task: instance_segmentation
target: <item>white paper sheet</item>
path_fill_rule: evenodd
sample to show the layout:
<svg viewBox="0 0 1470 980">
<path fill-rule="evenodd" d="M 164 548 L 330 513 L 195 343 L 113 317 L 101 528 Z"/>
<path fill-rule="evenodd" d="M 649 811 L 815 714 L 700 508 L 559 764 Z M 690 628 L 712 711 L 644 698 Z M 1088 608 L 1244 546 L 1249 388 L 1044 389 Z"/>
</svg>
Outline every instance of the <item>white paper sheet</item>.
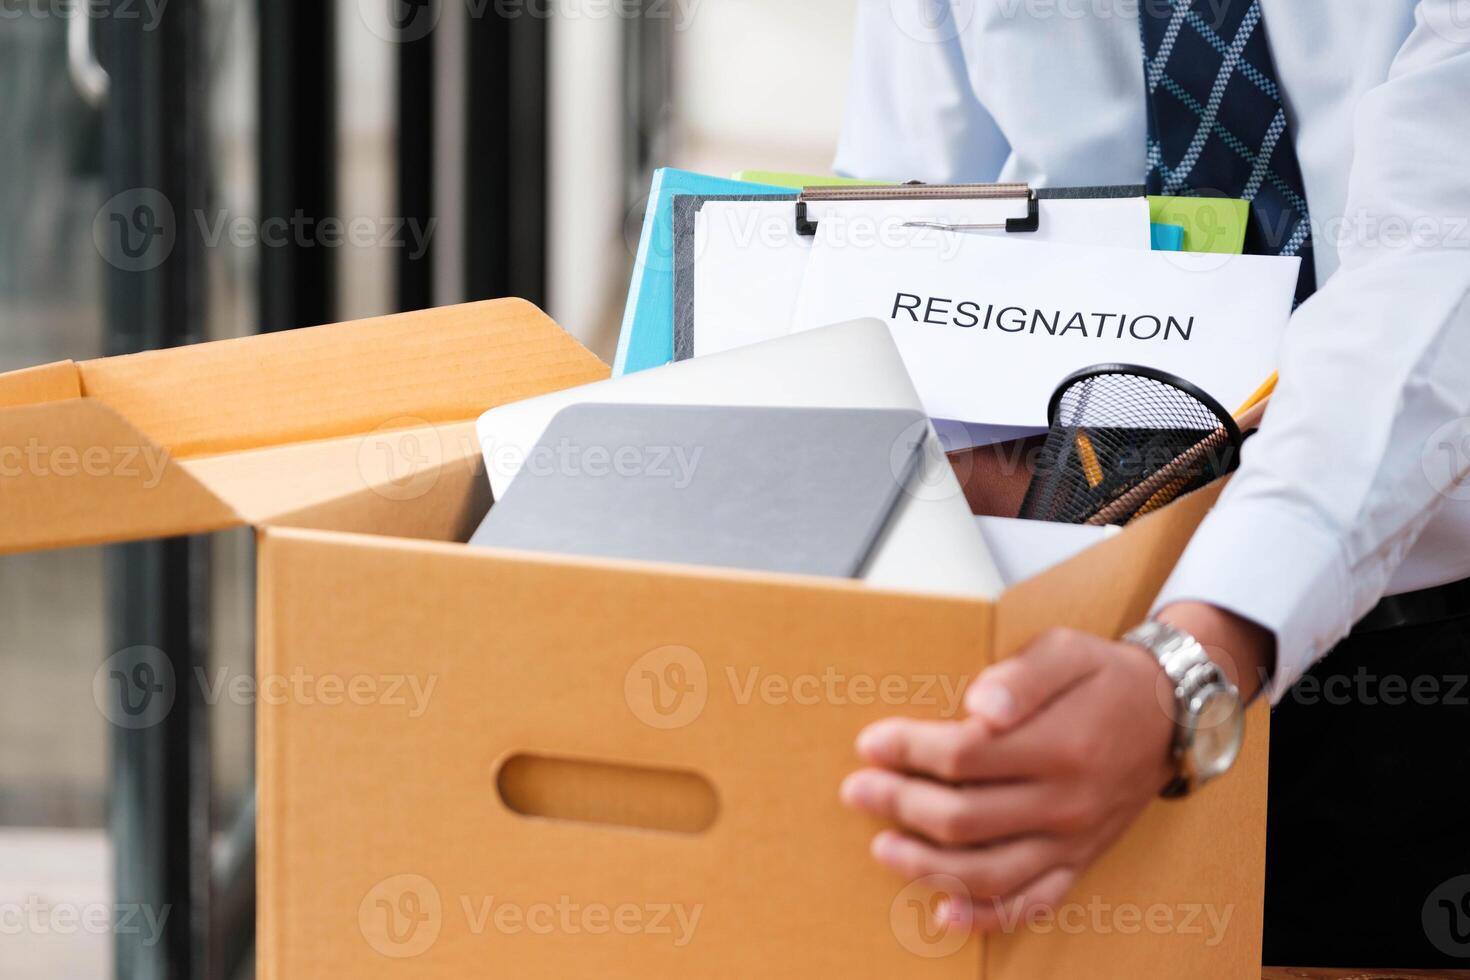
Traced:
<svg viewBox="0 0 1470 980">
<path fill-rule="evenodd" d="M 814 239 L 795 233 L 793 201 L 706 202 L 696 216 L 694 354 L 701 356 L 788 334 Z M 1013 199 L 998 200 L 812 203 L 808 212 L 831 241 L 863 248 L 867 244 L 900 243 L 933 257 L 951 255 L 956 237 L 1007 236 L 1005 231 L 948 232 L 903 227 L 906 222 L 991 223 L 1026 215 L 1026 202 Z M 1147 198 L 1039 201 L 1040 231 L 1024 235 L 1029 241 L 1052 241 L 1148 250 L 1152 245 Z"/>
<path fill-rule="evenodd" d="M 1103 362 L 1139 364 L 1167 370 L 1197 384 L 1232 411 L 1277 368 L 1279 345 L 1290 316 L 1299 258 L 1209 255 L 1102 248 L 955 234 L 953 256 L 942 260 L 902 246 L 855 247 L 828 240 L 819 225 L 793 324 L 799 330 L 868 315 L 887 321 L 930 416 L 994 425 L 1045 426 L 1048 401 L 1057 384 L 1071 372 Z"/>
<path fill-rule="evenodd" d="M 1008 588 L 1069 560 L 1089 548 L 1121 532 L 1123 528 L 1116 526 L 1090 526 L 985 516 L 975 518 L 1003 581 Z"/>
<path fill-rule="evenodd" d="M 794 233 L 794 204 L 790 200 L 775 202 L 707 202 L 695 217 L 695 304 L 693 346 L 695 356 L 704 356 L 788 335 L 813 238 Z"/>
</svg>

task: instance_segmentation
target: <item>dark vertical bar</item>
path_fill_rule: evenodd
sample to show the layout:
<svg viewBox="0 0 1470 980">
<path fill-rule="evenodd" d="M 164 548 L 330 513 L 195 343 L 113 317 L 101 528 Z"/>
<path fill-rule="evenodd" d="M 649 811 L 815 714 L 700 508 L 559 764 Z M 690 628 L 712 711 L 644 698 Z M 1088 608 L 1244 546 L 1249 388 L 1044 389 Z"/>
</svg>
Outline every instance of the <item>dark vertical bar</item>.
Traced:
<svg viewBox="0 0 1470 980">
<path fill-rule="evenodd" d="M 110 635 L 114 651 L 145 646 L 159 651 L 148 676 L 165 662 L 173 677 L 172 706 L 145 726 L 111 725 L 112 780 L 110 810 L 116 898 L 121 910 L 115 933 L 116 976 L 123 980 L 206 976 L 209 914 L 209 748 L 201 690 L 188 682 L 205 655 L 208 541 L 179 539 L 118 547 L 109 551 Z M 201 340 L 206 314 L 205 247 L 194 220 L 207 204 L 206 90 L 201 0 L 173 0 L 144 17 L 136 4 L 118 2 L 94 23 L 100 55 L 112 81 L 103 124 L 104 170 L 111 201 L 99 218 L 110 231 L 106 293 L 107 350 L 117 354 Z M 136 927 L 144 910 L 164 922 L 160 938 Z M 118 691 L 120 697 L 151 697 L 147 689 Z"/>
<path fill-rule="evenodd" d="M 261 199 L 260 328 L 264 332 L 331 322 L 336 318 L 336 250 L 314 244 L 316 223 L 337 213 L 336 46 L 334 36 L 334 4 L 323 0 L 259 0 L 260 162 Z"/>
<path fill-rule="evenodd" d="M 160 718 L 141 728 L 113 725 L 113 779 L 110 821 L 115 851 L 116 899 L 121 913 L 115 933 L 116 975 L 120 980 L 209 977 L 211 855 L 209 825 L 209 748 L 204 690 L 196 678 L 207 660 L 202 615 L 207 582 L 190 571 L 207 565 L 207 538 L 182 538 L 118 546 L 110 551 L 113 645 L 118 651 L 145 647 L 157 652 L 142 656 L 149 672 L 138 674 L 135 661 L 119 672 L 117 696 L 145 708 L 152 697 L 171 699 Z M 138 926 L 148 920 L 164 922 L 160 943 Z"/>
<path fill-rule="evenodd" d="M 253 792 L 235 815 L 216 852 L 212 898 L 211 976 L 225 980 L 238 976 L 243 965 L 254 951 L 254 932 L 256 897 L 256 799 Z"/>
<path fill-rule="evenodd" d="M 630 18 L 625 22 L 623 70 L 628 127 L 624 134 L 624 173 L 627 179 L 626 192 L 630 205 L 647 192 L 653 170 L 668 159 L 672 84 L 672 23 L 666 15 L 655 7 L 661 0 L 641 0 L 637 17 Z M 634 216 L 641 219 L 641 207 Z"/>
<path fill-rule="evenodd" d="M 405 222 L 417 221 L 420 228 L 432 228 L 434 188 L 434 32 L 429 32 L 425 37 L 404 40 L 399 46 L 399 73 L 397 99 L 398 138 L 398 163 L 397 186 L 398 214 Z M 397 308 L 402 311 L 433 307 L 433 254 L 431 237 L 422 255 L 415 255 L 412 248 L 399 248 L 397 258 Z M 411 6 L 428 7 L 439 0 L 412 0 Z"/>
<path fill-rule="evenodd" d="M 466 293 L 469 300 L 515 295 L 544 305 L 546 289 L 547 143 L 547 43 L 549 24 L 542 5 L 507 6 L 486 4 L 470 18 L 467 139 L 468 171 L 466 194 Z"/>
<path fill-rule="evenodd" d="M 138 6 L 123 0 L 113 0 L 119 15 L 96 20 L 97 42 L 112 82 L 104 115 L 103 148 L 109 194 L 109 227 L 127 241 L 108 242 L 117 249 L 110 255 L 106 291 L 109 353 L 127 353 L 202 340 L 206 311 L 204 239 L 197 232 L 196 216 L 205 205 L 207 187 L 206 84 L 199 58 L 202 35 L 200 0 L 177 0 L 162 6 L 156 23 L 136 13 Z"/>
</svg>

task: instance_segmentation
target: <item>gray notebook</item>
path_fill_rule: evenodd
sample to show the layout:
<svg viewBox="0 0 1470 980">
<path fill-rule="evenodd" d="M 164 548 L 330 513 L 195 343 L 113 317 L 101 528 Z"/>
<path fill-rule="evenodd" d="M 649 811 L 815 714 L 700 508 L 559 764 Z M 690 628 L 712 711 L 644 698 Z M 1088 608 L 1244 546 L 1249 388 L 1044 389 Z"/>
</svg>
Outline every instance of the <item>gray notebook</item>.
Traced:
<svg viewBox="0 0 1470 980">
<path fill-rule="evenodd" d="M 581 403 L 558 411 L 516 476 L 471 539 L 469 544 L 601 557 L 638 559 L 842 577 L 857 577 L 920 458 L 920 443 L 928 422 L 918 411 Z"/>
</svg>

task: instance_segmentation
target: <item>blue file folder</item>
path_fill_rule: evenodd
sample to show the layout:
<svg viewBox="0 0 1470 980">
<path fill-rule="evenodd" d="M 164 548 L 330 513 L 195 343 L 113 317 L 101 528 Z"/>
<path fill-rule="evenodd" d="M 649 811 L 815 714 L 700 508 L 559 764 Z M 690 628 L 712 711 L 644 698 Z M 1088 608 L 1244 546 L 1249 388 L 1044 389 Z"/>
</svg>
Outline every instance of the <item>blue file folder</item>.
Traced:
<svg viewBox="0 0 1470 980">
<path fill-rule="evenodd" d="M 677 194 L 715 195 L 726 194 L 751 195 L 790 195 L 791 189 L 709 176 L 670 168 L 656 170 L 653 178 L 613 368 L 616 376 L 666 364 L 673 359 L 673 281 L 675 260 L 673 241 L 673 197 Z"/>
</svg>

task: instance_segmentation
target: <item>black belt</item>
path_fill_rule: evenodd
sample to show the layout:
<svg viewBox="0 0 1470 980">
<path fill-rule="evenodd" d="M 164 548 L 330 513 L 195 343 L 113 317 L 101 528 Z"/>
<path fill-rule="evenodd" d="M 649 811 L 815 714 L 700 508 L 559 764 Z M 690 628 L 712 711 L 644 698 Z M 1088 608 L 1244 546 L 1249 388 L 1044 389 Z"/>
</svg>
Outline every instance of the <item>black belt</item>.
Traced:
<svg viewBox="0 0 1470 980">
<path fill-rule="evenodd" d="M 1470 616 L 1470 578 L 1418 591 L 1385 597 L 1356 624 L 1352 631 L 1353 636 L 1410 626 L 1425 626 Z"/>
</svg>

